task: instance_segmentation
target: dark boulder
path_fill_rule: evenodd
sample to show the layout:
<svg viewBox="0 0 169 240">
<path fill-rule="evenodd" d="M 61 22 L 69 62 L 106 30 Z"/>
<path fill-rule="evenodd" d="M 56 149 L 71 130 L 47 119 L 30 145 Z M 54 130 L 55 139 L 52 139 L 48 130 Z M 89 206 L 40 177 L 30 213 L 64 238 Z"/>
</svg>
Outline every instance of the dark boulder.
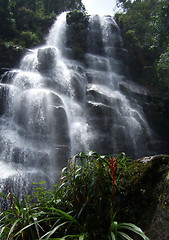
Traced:
<svg viewBox="0 0 169 240">
<path fill-rule="evenodd" d="M 132 161 L 128 164 L 129 174 L 122 174 L 118 183 L 119 187 L 117 194 L 117 199 L 116 206 L 118 210 L 117 217 L 119 220 L 119 222 L 132 222 L 143 229 L 146 233 L 150 240 L 169 240 L 169 155 L 156 155 Z"/>
<path fill-rule="evenodd" d="M 40 73 L 42 74 L 46 74 L 50 75 L 53 69 L 55 62 L 56 51 L 55 48 L 47 47 L 49 48 L 40 48 L 38 51 L 37 56 L 38 60 L 38 64 L 37 68 Z"/>
</svg>

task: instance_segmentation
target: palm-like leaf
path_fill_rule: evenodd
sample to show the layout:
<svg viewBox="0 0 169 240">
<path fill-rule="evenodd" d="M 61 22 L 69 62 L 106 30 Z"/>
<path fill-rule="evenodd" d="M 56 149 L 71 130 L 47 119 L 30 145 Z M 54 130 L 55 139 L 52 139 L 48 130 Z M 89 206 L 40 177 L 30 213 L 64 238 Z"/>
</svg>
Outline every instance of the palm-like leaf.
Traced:
<svg viewBox="0 0 169 240">
<path fill-rule="evenodd" d="M 112 221 L 110 228 L 110 231 L 111 239 L 116 240 L 118 239 L 118 236 L 125 239 L 130 240 L 134 240 L 131 237 L 124 232 L 120 231 L 123 230 L 128 230 L 139 235 L 140 236 L 145 240 L 149 240 L 149 239 L 141 229 L 142 228 L 140 228 L 135 225 L 131 223 L 118 223 L 120 224 L 116 223 L 118 222 Z M 113 236 L 112 238 L 112 234 L 113 232 Z"/>
</svg>

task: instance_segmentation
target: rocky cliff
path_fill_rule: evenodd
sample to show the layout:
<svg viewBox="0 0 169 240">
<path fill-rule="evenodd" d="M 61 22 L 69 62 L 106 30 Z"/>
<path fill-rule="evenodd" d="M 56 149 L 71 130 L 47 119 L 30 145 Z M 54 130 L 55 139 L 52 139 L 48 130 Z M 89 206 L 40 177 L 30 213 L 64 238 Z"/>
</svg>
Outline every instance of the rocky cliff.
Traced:
<svg viewBox="0 0 169 240">
<path fill-rule="evenodd" d="M 117 199 L 116 206 L 118 210 L 117 218 L 121 221 L 128 222 L 132 222 L 141 227 L 146 233 L 150 240 L 169 240 L 169 155 L 157 155 L 155 156 L 146 157 L 138 160 L 131 161 L 128 166 L 129 172 L 126 174 L 121 176 L 121 178 L 118 184 L 120 186 L 117 193 Z M 133 240 L 137 239 L 135 236 Z"/>
</svg>

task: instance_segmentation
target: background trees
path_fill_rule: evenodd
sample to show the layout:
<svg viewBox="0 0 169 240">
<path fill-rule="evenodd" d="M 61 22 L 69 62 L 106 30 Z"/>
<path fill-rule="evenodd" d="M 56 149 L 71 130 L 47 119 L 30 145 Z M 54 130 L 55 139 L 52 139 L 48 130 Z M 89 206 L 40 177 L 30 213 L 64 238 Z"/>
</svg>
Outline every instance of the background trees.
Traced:
<svg viewBox="0 0 169 240">
<path fill-rule="evenodd" d="M 46 34 L 50 26 L 53 22 L 56 16 L 57 15 L 64 11 L 77 9 L 78 10 L 84 10 L 84 6 L 81 0 L 72 0 L 74 1 L 68 0 L 0 0 L 0 23 L 1 21 L 0 30 L 0 42 L 11 42 L 9 43 L 20 45 L 24 47 L 30 47 L 42 43 L 42 40 Z"/>
<path fill-rule="evenodd" d="M 118 4 L 122 7 L 123 11 L 122 13 L 118 13 L 114 16 L 122 32 L 123 37 L 125 46 L 129 51 L 128 60 L 130 71 L 132 75 L 134 81 L 141 82 L 150 85 L 154 85 L 156 81 L 160 74 L 159 69 L 160 65 L 156 63 L 159 61 L 161 62 L 167 59 L 166 58 L 169 44 L 169 2 L 166 0 L 137 0 L 133 1 L 129 0 L 118 0 Z"/>
<path fill-rule="evenodd" d="M 152 93 L 151 104 L 154 114 L 154 124 L 159 132 L 161 132 L 164 137 L 168 139 L 169 129 L 168 125 L 169 117 L 169 69 L 169 0 L 137 0 L 133 1 L 129 0 L 118 0 L 118 5 L 122 7 L 123 12 L 115 14 L 116 21 L 122 32 L 125 46 L 128 50 L 128 64 L 132 79 L 137 82 L 146 85 Z"/>
<path fill-rule="evenodd" d="M 15 20 L 13 18 L 13 13 L 11 12 L 10 5 L 10 1 L 8 0 L 0 0 L 0 24 L 1 22 L 0 27 L 0 38 L 7 39 L 11 37 L 12 37 L 13 31 L 14 33 L 15 24 Z"/>
</svg>

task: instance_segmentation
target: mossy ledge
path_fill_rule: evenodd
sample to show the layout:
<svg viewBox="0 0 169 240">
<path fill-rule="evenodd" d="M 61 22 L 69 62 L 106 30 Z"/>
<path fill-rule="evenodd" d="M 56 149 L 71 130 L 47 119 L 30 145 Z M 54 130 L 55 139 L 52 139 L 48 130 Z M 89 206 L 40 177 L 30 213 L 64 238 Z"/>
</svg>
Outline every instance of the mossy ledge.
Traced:
<svg viewBox="0 0 169 240">
<path fill-rule="evenodd" d="M 154 156 L 147 157 L 132 161 L 128 162 L 128 173 L 124 173 L 122 174 L 118 183 L 117 196 L 116 206 L 117 212 L 117 217 L 120 222 L 132 222 L 141 227 L 146 233 L 150 240 L 165 240 L 169 239 L 169 176 L 169 155 L 156 155 Z"/>
<path fill-rule="evenodd" d="M 0 74 L 2 74 L 6 71 L 12 68 L 14 68 L 19 67 L 20 61 L 21 59 L 24 55 L 27 49 L 23 48 L 19 46 L 12 45 L 7 43 L 0 43 L 0 57 L 1 55 L 0 64 Z"/>
</svg>

